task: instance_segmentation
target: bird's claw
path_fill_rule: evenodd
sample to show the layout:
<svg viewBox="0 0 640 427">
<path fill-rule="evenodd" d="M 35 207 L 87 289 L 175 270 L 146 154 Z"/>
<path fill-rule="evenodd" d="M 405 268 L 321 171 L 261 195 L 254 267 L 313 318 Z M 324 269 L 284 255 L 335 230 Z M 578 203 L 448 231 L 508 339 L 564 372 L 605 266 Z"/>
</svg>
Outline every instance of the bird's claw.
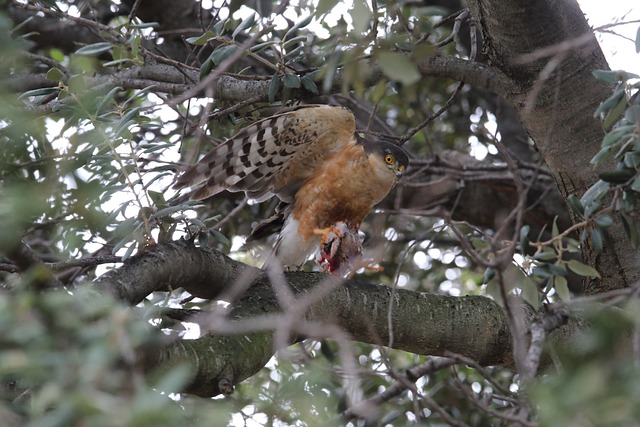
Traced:
<svg viewBox="0 0 640 427">
<path fill-rule="evenodd" d="M 316 234 L 321 235 L 322 237 L 320 248 L 320 253 L 317 261 L 324 271 L 340 275 L 355 271 L 354 266 L 359 264 L 362 252 L 362 238 L 358 231 L 358 227 L 344 222 L 339 222 L 334 225 L 323 229 L 316 230 Z"/>
<path fill-rule="evenodd" d="M 345 222 L 339 222 L 327 228 L 314 229 L 313 233 L 321 236 L 321 246 L 325 246 L 327 243 L 331 243 L 336 239 L 342 239 L 344 234 L 344 227 L 348 227 Z M 329 237 L 332 232 L 333 236 Z M 343 230 L 341 233 L 341 229 Z"/>
</svg>

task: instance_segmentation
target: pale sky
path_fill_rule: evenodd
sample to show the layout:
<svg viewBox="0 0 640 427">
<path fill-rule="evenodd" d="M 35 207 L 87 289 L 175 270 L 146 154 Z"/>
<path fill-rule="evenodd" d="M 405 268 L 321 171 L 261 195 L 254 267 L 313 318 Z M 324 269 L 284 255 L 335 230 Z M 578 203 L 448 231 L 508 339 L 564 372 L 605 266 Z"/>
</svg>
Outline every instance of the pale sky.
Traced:
<svg viewBox="0 0 640 427">
<path fill-rule="evenodd" d="M 617 33 L 618 35 L 599 32 L 597 36 L 611 69 L 623 69 L 640 75 L 640 54 L 636 53 L 634 40 L 640 26 L 640 22 L 612 27 L 605 30 Z M 636 0 L 578 0 L 582 10 L 587 16 L 590 25 L 595 28 L 601 26 L 618 22 L 640 21 L 640 2 Z"/>
</svg>

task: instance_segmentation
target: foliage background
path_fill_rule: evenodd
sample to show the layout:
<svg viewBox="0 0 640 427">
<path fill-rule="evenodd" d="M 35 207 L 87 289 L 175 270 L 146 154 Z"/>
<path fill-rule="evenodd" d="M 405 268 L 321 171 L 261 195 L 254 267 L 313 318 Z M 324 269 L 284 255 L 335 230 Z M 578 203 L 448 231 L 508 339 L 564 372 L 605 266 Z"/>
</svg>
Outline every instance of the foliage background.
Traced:
<svg viewBox="0 0 640 427">
<path fill-rule="evenodd" d="M 137 2 L 7 2 L 0 16 L 1 139 L 3 148 L 0 208 L 1 219 L 0 371 L 3 387 L 0 416 L 5 425 L 61 426 L 66 425 L 268 425 L 369 424 L 497 425 L 517 422 L 526 425 L 604 425 L 633 423 L 638 416 L 636 354 L 627 347 L 638 323 L 637 301 L 614 300 L 618 307 L 593 309 L 579 301 L 575 306 L 594 327 L 579 338 L 580 354 L 556 350 L 552 372 L 531 384 L 504 367 L 483 368 L 457 354 L 443 360 L 395 350 L 379 345 L 328 339 L 304 341 L 279 352 L 260 373 L 239 384 L 231 397 L 207 399 L 177 393 L 192 380 L 193 371 L 178 363 L 145 370 L 140 355 L 180 338 L 197 336 L 197 328 L 165 314 L 172 309 L 209 309 L 208 300 L 185 301 L 187 291 L 154 292 L 134 309 L 90 285 L 98 275 L 151 245 L 187 236 L 249 264 L 258 264 L 258 250 L 241 248 L 241 238 L 274 209 L 274 202 L 254 204 L 233 193 L 197 204 L 176 199 L 169 188 L 177 172 L 250 121 L 278 110 L 273 104 L 299 101 L 343 104 L 355 111 L 361 129 L 403 143 L 416 161 L 406 181 L 372 214 L 364 227 L 371 253 L 379 256 L 384 272 L 361 272 L 360 279 L 409 290 L 452 295 L 487 295 L 501 302 L 506 294 L 518 295 L 534 306 L 569 298 L 570 288 L 579 292 L 582 278 L 598 276 L 586 259 L 563 258 L 563 252 L 579 253 L 586 239 L 597 250 L 614 221 L 621 221 L 631 243 L 635 238 L 640 109 L 634 75 L 602 72 L 598 77 L 615 88 L 597 113 L 610 137 L 601 148 L 610 172 L 567 210 L 556 190 L 537 203 L 535 213 L 516 225 L 504 220 L 521 194 L 509 162 L 517 162 L 518 170 L 532 170 L 537 184 L 547 189 L 553 181 L 521 125 L 504 101 L 486 90 L 435 75 L 423 76 L 418 59 L 438 55 L 467 59 L 479 56 L 463 15 L 450 15 L 458 9 L 417 2 L 369 4 L 358 0 L 342 17 L 323 17 L 337 2 L 286 4 L 225 2 L 210 8 L 195 2 L 182 11 L 175 7 L 145 7 Z M 414 204 L 402 202 L 428 184 L 454 174 L 472 190 Z M 381 395 L 401 383 L 402 392 L 352 415 L 350 404 Z M 428 370 L 407 383 L 405 371 L 418 366 Z M 353 355 L 356 371 L 345 367 L 345 347 Z M 494 266 L 492 258 L 507 251 L 507 262 Z M 564 233 L 573 224 L 581 224 L 577 234 Z M 448 40 L 457 22 L 463 23 L 454 39 Z M 273 17 L 286 5 L 285 19 Z"/>
</svg>

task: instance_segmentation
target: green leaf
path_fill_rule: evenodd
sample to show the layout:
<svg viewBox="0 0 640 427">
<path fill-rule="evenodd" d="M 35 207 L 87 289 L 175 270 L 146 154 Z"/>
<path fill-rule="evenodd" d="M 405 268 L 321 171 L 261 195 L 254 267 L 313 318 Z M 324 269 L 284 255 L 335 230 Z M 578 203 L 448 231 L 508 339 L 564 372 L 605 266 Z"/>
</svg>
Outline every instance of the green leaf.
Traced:
<svg viewBox="0 0 640 427">
<path fill-rule="evenodd" d="M 214 65 L 212 60 L 211 59 L 207 59 L 202 65 L 200 69 L 199 78 L 201 80 L 208 75 L 209 75 L 212 70 Z"/>
<path fill-rule="evenodd" d="M 549 278 L 553 276 L 549 269 L 545 267 L 534 267 L 532 270 L 532 275 L 540 278 L 545 279 Z"/>
<path fill-rule="evenodd" d="M 483 282 L 485 284 L 490 283 L 488 282 L 492 280 L 495 275 L 495 270 L 492 268 L 490 267 L 486 269 L 484 273 Z"/>
<path fill-rule="evenodd" d="M 113 46 L 113 44 L 109 42 L 100 42 L 84 46 L 74 52 L 77 54 L 80 55 L 96 55 L 110 50 Z"/>
<path fill-rule="evenodd" d="M 317 94 L 319 93 L 317 85 L 309 75 L 304 75 L 301 79 L 302 86 L 308 91 L 312 93 Z"/>
<path fill-rule="evenodd" d="M 166 393 L 181 392 L 183 388 L 194 376 L 194 369 L 186 363 L 181 364 L 173 367 L 154 384 L 154 389 L 162 391 Z"/>
<path fill-rule="evenodd" d="M 182 206 L 170 206 L 159 210 L 158 211 L 153 213 L 149 218 L 149 220 L 153 220 L 153 219 L 165 217 L 169 216 L 174 213 L 183 210 Z"/>
<path fill-rule="evenodd" d="M 613 145 L 617 143 L 624 137 L 628 135 L 632 135 L 635 131 L 636 127 L 635 125 L 627 125 L 623 126 L 619 126 L 609 132 L 605 135 L 601 144 L 603 147 Z"/>
<path fill-rule="evenodd" d="M 580 248 L 580 244 L 577 240 L 573 239 L 567 237 L 566 239 L 565 237 L 566 246 L 567 244 L 566 250 L 571 253 L 577 253 L 581 252 Z"/>
<path fill-rule="evenodd" d="M 594 228 L 590 230 L 590 234 L 592 246 L 595 252 L 598 253 L 602 252 L 603 246 L 603 239 L 602 232 L 598 229 Z"/>
<path fill-rule="evenodd" d="M 138 242 L 133 242 L 127 249 L 125 253 L 122 257 L 122 261 L 124 261 L 130 257 L 136 249 L 138 245 Z"/>
<path fill-rule="evenodd" d="M 533 259 L 535 260 L 544 261 L 549 261 L 554 260 L 558 258 L 558 255 L 553 251 L 544 251 L 534 255 Z"/>
<path fill-rule="evenodd" d="M 166 202 L 165 198 L 164 193 L 156 191 L 150 190 L 147 191 L 147 192 L 155 206 L 162 205 Z"/>
<path fill-rule="evenodd" d="M 62 80 L 64 77 L 64 73 L 59 69 L 55 67 L 49 69 L 46 75 L 47 80 L 58 81 Z"/>
<path fill-rule="evenodd" d="M 118 242 L 117 242 L 112 250 L 112 255 L 117 255 L 117 251 L 118 253 L 125 245 L 131 241 L 131 236 L 126 236 L 123 238 Z"/>
<path fill-rule="evenodd" d="M 353 7 L 351 14 L 355 34 L 361 34 L 366 32 L 369 28 L 371 24 L 372 18 L 372 13 L 366 0 L 354 0 Z"/>
<path fill-rule="evenodd" d="M 325 14 L 333 10 L 337 4 L 338 4 L 339 0 L 319 0 L 315 13 L 317 17 Z"/>
<path fill-rule="evenodd" d="M 298 43 L 303 43 L 307 41 L 307 36 L 298 36 L 296 37 L 295 37 L 286 41 L 283 45 L 284 48 L 287 48 L 292 45 Z"/>
<path fill-rule="evenodd" d="M 132 54 L 134 58 L 138 56 L 139 52 L 139 49 L 142 39 L 143 38 L 138 35 L 132 38 L 130 45 Z"/>
<path fill-rule="evenodd" d="M 519 236 L 520 250 L 520 251 L 523 256 L 526 252 L 529 242 L 528 235 L 530 230 L 530 226 L 528 225 L 524 225 L 520 230 Z"/>
<path fill-rule="evenodd" d="M 575 194 L 570 194 L 567 199 L 567 203 L 574 213 L 580 215 L 584 215 L 584 207 L 580 201 Z"/>
<path fill-rule="evenodd" d="M 603 121 L 603 125 L 604 129 L 610 129 L 613 125 L 624 113 L 627 103 L 625 96 L 622 96 L 618 103 L 609 112 L 606 116 Z"/>
<path fill-rule="evenodd" d="M 142 99 L 146 98 L 147 94 L 152 91 L 155 87 L 155 85 L 150 85 L 136 92 L 124 102 L 124 105 L 127 105 L 133 101 L 137 99 L 143 100 Z"/>
<path fill-rule="evenodd" d="M 630 105 L 625 112 L 625 119 L 631 123 L 640 124 L 640 104 L 638 105 Z M 630 125 L 633 126 L 635 125 Z"/>
<path fill-rule="evenodd" d="M 343 54 L 339 51 L 335 51 L 331 56 L 327 62 L 327 63 L 322 69 L 323 79 L 323 83 L 322 85 L 324 93 L 329 93 L 333 87 L 335 74 L 336 74 L 339 63 Z"/>
<path fill-rule="evenodd" d="M 587 190 L 580 200 L 582 204 L 586 208 L 590 205 L 596 200 L 603 196 L 609 191 L 610 185 L 606 182 L 602 180 L 599 180 Z"/>
<path fill-rule="evenodd" d="M 121 58 L 123 59 L 119 59 L 103 63 L 104 68 L 105 67 L 110 67 L 122 64 L 130 63 L 132 64 L 136 62 L 130 58 Z"/>
<path fill-rule="evenodd" d="M 254 24 L 256 15 L 255 14 L 251 14 L 251 15 L 243 20 L 233 32 L 232 35 L 232 39 L 235 39 L 236 36 L 252 26 Z"/>
<path fill-rule="evenodd" d="M 61 62 L 64 61 L 65 56 L 64 52 L 59 49 L 55 48 L 51 48 L 49 51 L 49 56 L 54 60 L 57 62 Z M 15 32 L 15 27 L 14 30 Z"/>
<path fill-rule="evenodd" d="M 619 103 L 620 101 L 625 99 L 624 85 L 618 85 L 616 89 L 613 94 L 603 101 L 600 104 L 594 113 L 594 117 L 598 117 L 601 114 L 609 110 Z"/>
<path fill-rule="evenodd" d="M 636 177 L 633 181 L 630 187 L 631 190 L 636 192 L 640 193 L 640 177 Z"/>
<path fill-rule="evenodd" d="M 130 109 L 122 116 L 122 117 L 118 122 L 118 124 L 115 129 L 117 133 L 117 131 L 119 127 L 126 123 L 129 123 L 133 118 L 137 116 L 141 109 L 141 107 L 135 107 Z"/>
<path fill-rule="evenodd" d="M 57 87 L 49 87 L 47 88 L 42 88 L 30 90 L 22 94 L 17 98 L 20 100 L 30 97 L 43 96 L 58 92 L 61 90 Z"/>
<path fill-rule="evenodd" d="M 250 49 L 251 52 L 256 53 L 261 51 L 275 44 L 275 41 L 268 41 L 253 46 Z"/>
<path fill-rule="evenodd" d="M 620 184 L 626 183 L 629 180 L 634 177 L 635 173 L 634 171 L 627 169 L 617 169 L 615 170 L 605 171 L 600 173 L 599 176 L 600 179 L 609 183 Z"/>
<path fill-rule="evenodd" d="M 231 245 L 231 243 L 228 239 L 228 238 L 218 231 L 211 228 L 210 232 L 213 237 L 220 243 L 224 245 L 229 246 Z"/>
<path fill-rule="evenodd" d="M 235 45 L 227 45 L 219 48 L 214 51 L 210 56 L 211 61 L 216 65 L 218 65 L 226 59 L 233 55 L 237 48 Z"/>
<path fill-rule="evenodd" d="M 613 147 L 607 146 L 606 146 L 600 150 L 590 161 L 590 164 L 597 166 L 611 155 L 611 148 Z"/>
<path fill-rule="evenodd" d="M 535 309 L 539 309 L 540 299 L 540 293 L 534 281 L 529 277 L 525 276 L 518 281 L 520 287 L 522 291 L 521 297 Z"/>
<path fill-rule="evenodd" d="M 555 276 L 554 279 L 554 288 L 556 292 L 561 299 L 565 301 L 570 299 L 570 294 L 568 286 L 567 278 L 560 276 Z"/>
<path fill-rule="evenodd" d="M 593 76 L 602 81 L 609 83 L 616 83 L 621 80 L 619 71 L 611 70 L 594 70 L 592 72 Z"/>
<path fill-rule="evenodd" d="M 557 224 L 557 216 L 555 216 L 552 225 L 552 237 L 554 238 L 558 236 L 559 234 L 559 230 Z"/>
<path fill-rule="evenodd" d="M 548 264 L 547 266 L 551 274 L 555 276 L 565 276 L 567 272 L 565 266 L 561 263 L 559 262 L 555 264 Z"/>
<path fill-rule="evenodd" d="M 197 230 L 198 234 L 197 236 L 198 238 L 199 245 L 202 247 L 208 247 L 209 245 L 209 238 L 208 234 L 204 233 L 200 230 Z M 191 231 L 192 234 L 195 231 Z"/>
<path fill-rule="evenodd" d="M 383 73 L 391 80 L 397 81 L 403 84 L 408 85 L 415 83 L 421 79 L 421 75 L 418 70 L 416 65 L 408 56 L 394 52 L 384 51 L 377 52 L 377 61 Z"/>
<path fill-rule="evenodd" d="M 158 22 L 142 22 L 144 23 L 130 24 L 128 26 L 129 28 L 136 29 L 156 28 L 160 27 Z"/>
<path fill-rule="evenodd" d="M 225 26 L 228 21 L 229 20 L 225 19 L 217 22 L 213 27 L 213 29 L 216 35 L 219 36 L 223 35 L 225 30 Z"/>
<path fill-rule="evenodd" d="M 309 15 L 292 26 L 285 34 L 282 40 L 285 40 L 291 35 L 296 33 L 298 29 L 306 27 L 312 21 L 313 17 L 313 15 Z"/>
<path fill-rule="evenodd" d="M 469 237 L 469 240 L 473 248 L 477 250 L 483 250 L 489 248 L 490 244 L 486 241 L 477 237 Z"/>
<path fill-rule="evenodd" d="M 203 34 L 199 36 L 194 37 L 190 37 L 186 39 L 187 43 L 200 46 L 200 45 L 204 45 L 210 40 L 216 38 L 215 34 L 210 31 L 208 31 Z"/>
<path fill-rule="evenodd" d="M 582 263 L 574 259 L 567 262 L 567 267 L 575 273 L 581 276 L 594 277 L 600 278 L 600 273 L 592 267 Z"/>
<path fill-rule="evenodd" d="M 611 216 L 607 214 L 603 214 L 596 216 L 594 219 L 595 223 L 600 227 L 605 228 L 607 228 L 613 225 L 613 220 Z"/>
<path fill-rule="evenodd" d="M 294 49 L 286 53 L 285 57 L 289 59 L 287 63 L 289 63 L 304 50 L 305 46 L 301 44 Z"/>
<path fill-rule="evenodd" d="M 100 114 L 100 113 L 104 108 L 115 96 L 122 88 L 117 86 L 113 88 L 102 98 L 102 99 L 96 109 L 96 115 Z"/>
<path fill-rule="evenodd" d="M 635 171 L 639 170 L 640 168 L 640 152 L 635 151 L 631 151 L 624 154 L 623 163 L 629 168 L 633 170 L 631 171 L 635 176 Z"/>
<path fill-rule="evenodd" d="M 620 210 L 620 215 L 623 227 L 633 249 L 635 250 L 637 249 L 638 237 L 639 236 L 636 224 L 632 217 L 626 213 Z"/>
<path fill-rule="evenodd" d="M 275 102 L 276 94 L 277 96 L 280 86 L 280 78 L 278 74 L 279 73 L 277 73 L 272 76 L 269 86 L 268 93 L 268 99 L 271 103 Z"/>
<path fill-rule="evenodd" d="M 286 74 L 283 78 L 283 83 L 284 87 L 291 88 L 300 88 L 301 84 L 301 80 L 300 77 L 294 74 Z"/>
<path fill-rule="evenodd" d="M 197 218 L 191 218 L 190 217 L 189 222 L 191 226 L 195 226 L 203 229 L 207 228 L 204 222 Z"/>
</svg>

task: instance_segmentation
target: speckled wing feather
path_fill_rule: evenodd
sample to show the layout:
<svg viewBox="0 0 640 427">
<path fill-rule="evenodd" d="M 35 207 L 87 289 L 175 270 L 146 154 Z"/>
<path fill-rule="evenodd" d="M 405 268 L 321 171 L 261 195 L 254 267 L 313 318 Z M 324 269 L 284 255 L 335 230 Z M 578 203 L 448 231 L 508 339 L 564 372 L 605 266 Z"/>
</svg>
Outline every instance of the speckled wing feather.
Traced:
<svg viewBox="0 0 640 427">
<path fill-rule="evenodd" d="M 304 181 L 310 177 L 322 161 L 348 144 L 354 144 L 355 120 L 350 111 L 342 107 L 322 105 L 305 105 L 276 115 L 257 122 L 243 129 L 234 136 L 215 148 L 177 179 L 175 188 L 192 187 L 191 199 L 203 199 L 216 194 L 225 189 L 232 191 L 245 191 L 249 197 L 260 200 L 264 200 L 274 194 L 284 201 L 291 201 L 297 190 Z"/>
</svg>

